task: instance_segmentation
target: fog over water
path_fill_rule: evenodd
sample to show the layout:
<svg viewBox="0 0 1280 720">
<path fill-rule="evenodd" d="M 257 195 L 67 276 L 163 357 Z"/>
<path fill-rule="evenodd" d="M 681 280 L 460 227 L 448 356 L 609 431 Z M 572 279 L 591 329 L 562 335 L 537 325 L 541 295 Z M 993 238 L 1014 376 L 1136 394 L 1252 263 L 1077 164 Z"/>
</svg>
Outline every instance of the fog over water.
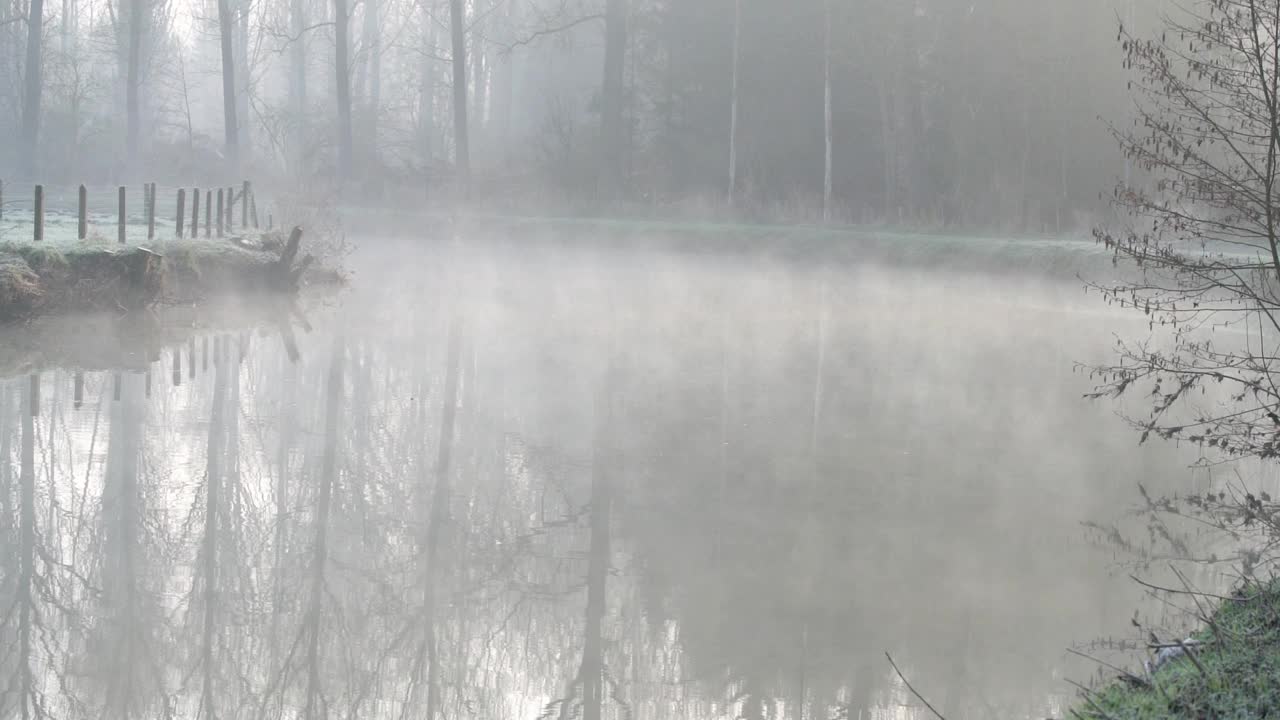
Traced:
<svg viewBox="0 0 1280 720">
<path fill-rule="evenodd" d="M 1195 455 L 1156 441 L 1142 446 L 1111 404 L 1083 401 L 1091 381 L 1074 364 L 1105 359 L 1118 332 L 1146 331 L 1146 319 L 1085 294 L 1075 272 L 1104 268 L 1087 244 L 1039 244 L 1041 273 L 1004 270 L 981 257 L 929 268 L 884 257 L 847 262 L 678 250 L 660 238 L 601 246 L 516 238 L 428 244 L 388 238 L 361 238 L 351 288 L 281 325 L 246 311 L 242 323 L 165 347 L 129 370 L 51 366 L 0 381 L 0 714 L 16 718 L 24 696 L 46 717 L 309 718 L 331 717 L 624 718 L 918 717 L 884 652 L 951 718 L 1061 716 L 1074 693 L 1064 678 L 1087 680 L 1095 670 L 1065 651 L 1101 637 L 1130 638 L 1133 611 L 1158 621 L 1166 611 L 1125 576 L 1125 554 L 1083 523 L 1130 523 L 1139 482 L 1154 493 L 1206 490 L 1218 471 L 1187 469 Z"/>
</svg>

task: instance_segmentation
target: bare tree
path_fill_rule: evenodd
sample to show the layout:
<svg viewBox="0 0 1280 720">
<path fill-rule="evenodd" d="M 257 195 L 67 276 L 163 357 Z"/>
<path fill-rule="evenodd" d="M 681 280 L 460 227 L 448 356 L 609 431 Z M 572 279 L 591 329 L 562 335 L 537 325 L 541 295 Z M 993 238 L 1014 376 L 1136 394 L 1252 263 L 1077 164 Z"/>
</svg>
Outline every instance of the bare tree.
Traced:
<svg viewBox="0 0 1280 720">
<path fill-rule="evenodd" d="M 470 194 L 470 152 L 468 138 L 466 38 L 463 0 L 450 0 L 451 39 L 452 51 L 455 159 L 455 170 L 461 193 L 465 199 Z"/>
<path fill-rule="evenodd" d="M 1276 385 L 1280 332 L 1280 207 L 1280 0 L 1203 0 L 1167 20 L 1159 38 L 1143 38 L 1124 25 L 1119 31 L 1138 104 L 1134 127 L 1114 129 L 1120 145 L 1137 170 L 1151 174 L 1148 182 L 1118 185 L 1113 198 L 1130 220 L 1124 229 L 1094 231 L 1098 240 L 1120 257 L 1136 261 L 1141 271 L 1130 281 L 1098 287 L 1108 301 L 1146 313 L 1152 326 L 1170 331 L 1167 343 L 1119 343 L 1117 362 L 1093 369 L 1103 379 L 1094 397 L 1131 395 L 1149 397 L 1149 413 L 1131 419 L 1145 441 L 1150 434 L 1188 440 L 1230 456 L 1280 457 L 1280 390 Z M 1213 332 L 1224 327 L 1242 331 L 1224 335 Z"/>
<path fill-rule="evenodd" d="M 225 148 L 225 157 L 228 171 L 234 174 L 238 173 L 240 161 L 237 104 L 235 74 L 236 70 L 233 52 L 233 25 L 230 0 L 218 0 L 217 4 L 220 40 Z"/>
<path fill-rule="evenodd" d="M 140 125 L 139 92 L 144 19 L 150 9 L 143 7 L 147 0 L 129 0 L 129 35 L 127 50 L 126 95 L 126 135 L 127 163 L 132 168 L 136 168 Z"/>
<path fill-rule="evenodd" d="M 24 170 L 31 175 L 36 172 L 37 143 L 39 134 L 40 111 L 43 83 L 42 73 L 43 53 L 43 0 L 31 0 L 27 15 L 28 32 L 27 37 L 22 115 L 22 154 Z"/>
<path fill-rule="evenodd" d="M 607 0 L 605 19 L 605 51 L 603 79 L 601 93 L 601 134 L 600 149 L 602 184 L 606 191 L 615 194 L 621 191 L 624 181 L 624 138 L 623 115 L 625 90 L 624 83 L 624 71 L 627 36 L 628 0 Z"/>
<path fill-rule="evenodd" d="M 338 179 L 347 180 L 351 176 L 353 156 L 353 144 L 350 49 L 350 14 L 347 0 L 334 0 L 335 44 L 335 57 L 336 97 L 338 121 Z"/>
<path fill-rule="evenodd" d="M 823 223 L 829 222 L 831 218 L 831 209 L 833 186 L 832 98 L 831 71 L 831 11 L 830 0 L 824 0 L 824 42 L 823 51 L 824 73 L 824 135 L 825 143 L 823 201 Z"/>
<path fill-rule="evenodd" d="M 740 47 L 741 39 L 742 0 L 734 0 L 734 18 L 732 52 L 732 70 L 730 96 L 729 164 L 728 171 L 728 203 L 730 207 L 734 206 L 737 186 L 737 162 L 738 150 L 737 145 L 739 101 Z"/>
</svg>

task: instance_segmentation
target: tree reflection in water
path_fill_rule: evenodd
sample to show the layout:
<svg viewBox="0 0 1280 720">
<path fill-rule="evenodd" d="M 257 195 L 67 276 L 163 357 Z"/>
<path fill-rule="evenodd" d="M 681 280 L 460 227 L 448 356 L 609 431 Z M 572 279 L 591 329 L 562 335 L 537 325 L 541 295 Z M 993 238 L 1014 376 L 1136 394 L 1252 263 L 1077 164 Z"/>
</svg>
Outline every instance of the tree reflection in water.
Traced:
<svg viewBox="0 0 1280 720">
<path fill-rule="evenodd" d="M 1137 447 L 1101 408 L 1077 402 L 1070 362 L 1105 349 L 1107 333 L 1024 305 L 1081 307 L 1068 283 L 1006 281 L 999 289 L 985 276 L 864 268 L 823 271 L 743 260 L 727 265 L 641 252 L 608 263 L 588 251 L 509 251 L 517 257 L 461 252 L 407 280 L 382 267 L 386 281 L 320 317 L 313 332 L 268 323 L 256 338 L 216 333 L 171 343 L 155 361 L 157 377 L 171 367 L 172 383 L 147 390 L 144 373 L 69 369 L 0 380 L 0 718 L 42 718 L 708 718 L 821 720 L 895 714 L 909 699 L 882 658 L 888 649 L 950 717 L 1043 716 L 1066 691 L 1056 680 L 1067 644 L 1118 627 L 1137 603 L 1128 584 L 1106 576 L 1106 553 L 1089 544 L 1077 524 L 1129 503 L 1136 480 L 1175 488 L 1186 476 L 1179 458 Z M 956 326 L 975 312 L 993 320 Z"/>
</svg>

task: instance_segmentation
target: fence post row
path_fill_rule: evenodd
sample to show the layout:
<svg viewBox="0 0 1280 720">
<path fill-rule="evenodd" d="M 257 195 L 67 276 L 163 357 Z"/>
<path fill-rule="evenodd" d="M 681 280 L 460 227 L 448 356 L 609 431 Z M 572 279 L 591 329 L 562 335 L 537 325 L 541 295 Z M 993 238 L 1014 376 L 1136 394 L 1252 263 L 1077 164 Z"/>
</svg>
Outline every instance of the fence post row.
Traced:
<svg viewBox="0 0 1280 720">
<path fill-rule="evenodd" d="M 43 185 L 36 185 L 34 189 L 34 215 L 33 219 L 34 241 L 42 241 L 44 238 L 44 190 Z"/>
<path fill-rule="evenodd" d="M 85 185 L 81 184 L 78 189 L 78 239 L 82 241 L 86 239 L 87 235 L 87 190 Z"/>
<path fill-rule="evenodd" d="M 192 209 L 191 232 L 192 239 L 198 239 L 199 235 L 200 194 L 199 188 L 193 188 Z"/>
</svg>

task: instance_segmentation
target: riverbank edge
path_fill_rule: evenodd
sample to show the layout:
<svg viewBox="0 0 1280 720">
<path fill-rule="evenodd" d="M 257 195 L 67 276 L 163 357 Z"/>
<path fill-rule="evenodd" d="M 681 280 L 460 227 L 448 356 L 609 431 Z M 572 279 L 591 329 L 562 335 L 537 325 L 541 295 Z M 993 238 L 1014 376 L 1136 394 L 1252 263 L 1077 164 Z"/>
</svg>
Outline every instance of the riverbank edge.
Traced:
<svg viewBox="0 0 1280 720">
<path fill-rule="evenodd" d="M 100 311 L 128 312 L 156 304 L 194 303 L 218 295 L 260 293 L 278 294 L 294 292 L 301 284 L 338 286 L 346 282 L 342 272 L 304 257 L 295 264 L 298 254 L 297 246 L 289 253 L 289 240 L 277 233 L 266 233 L 249 240 L 194 240 L 166 243 L 153 247 L 87 242 L 0 242 L 0 324 L 51 314 Z"/>
<path fill-rule="evenodd" d="M 1099 688 L 1082 691 L 1082 698 L 1067 716 L 1089 720 L 1131 720 L 1153 718 L 1255 718 L 1280 716 L 1280 609 L 1280 578 L 1261 585 L 1243 586 L 1225 598 L 1178 596 L 1190 606 L 1204 606 L 1215 601 L 1219 604 L 1191 637 L 1183 642 L 1187 650 L 1177 647 L 1178 640 L 1161 638 L 1161 644 L 1176 646 L 1166 650 L 1170 657 L 1152 672 L 1120 677 Z"/>
</svg>

